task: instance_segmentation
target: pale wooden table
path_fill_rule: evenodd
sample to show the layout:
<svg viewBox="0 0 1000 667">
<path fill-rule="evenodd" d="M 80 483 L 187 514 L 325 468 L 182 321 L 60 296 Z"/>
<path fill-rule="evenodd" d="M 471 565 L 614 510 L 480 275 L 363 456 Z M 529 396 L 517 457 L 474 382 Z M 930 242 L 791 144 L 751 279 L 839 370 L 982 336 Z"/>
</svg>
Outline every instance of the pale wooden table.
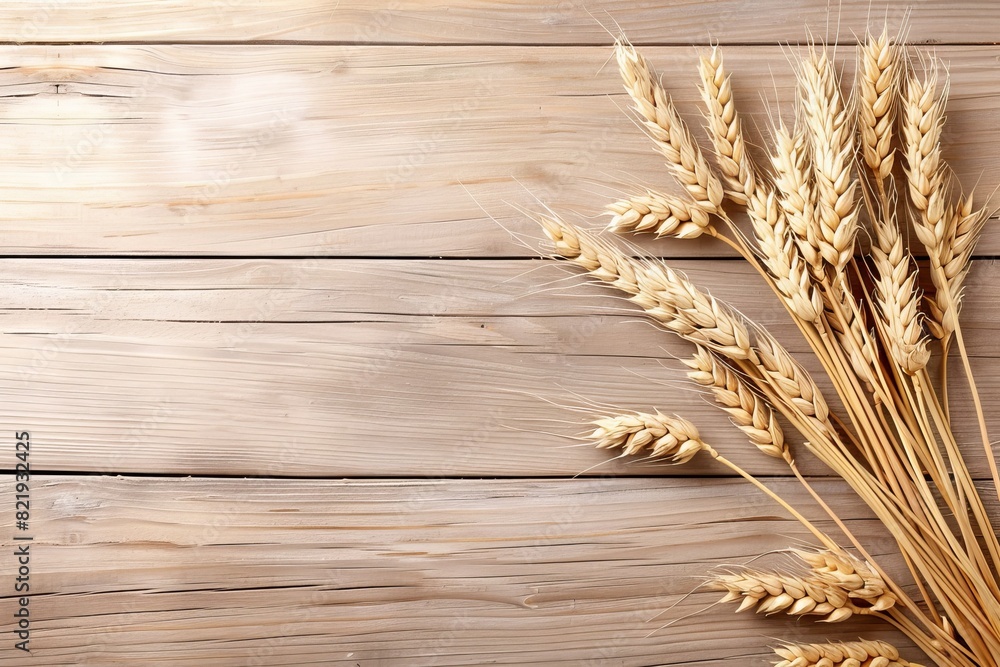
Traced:
<svg viewBox="0 0 1000 667">
<path fill-rule="evenodd" d="M 659 69 L 684 110 L 694 112 L 696 46 L 721 41 L 749 117 L 763 128 L 767 118 L 758 91 L 788 103 L 793 85 L 783 45 L 836 24 L 823 2 L 792 3 L 477 2 L 270 0 L 5 3 L 0 12 L 0 145 L 1 421 L 3 425 L 0 584 L 0 665 L 700 665 L 768 665 L 775 640 L 876 637 L 907 643 L 874 623 L 827 626 L 735 615 L 706 592 L 684 597 L 715 564 L 738 563 L 806 537 L 770 502 L 705 461 L 676 469 L 616 461 L 566 439 L 580 415 L 559 407 L 591 400 L 676 411 L 696 420 L 714 445 L 817 515 L 782 469 L 757 455 L 704 399 L 686 389 L 673 356 L 686 350 L 640 321 L 606 290 L 570 286 L 561 268 L 534 258 L 504 230 L 539 236 L 511 205 L 535 206 L 535 196 L 557 210 L 592 217 L 624 187 L 668 183 L 659 160 L 627 117 L 602 23 L 615 19 Z M 909 17 L 909 40 L 933 44 L 953 73 L 947 153 L 960 175 L 988 190 L 1000 182 L 999 8 L 994 2 L 917 2 Z M 802 346 L 746 269 L 712 245 L 699 243 L 650 245 L 723 299 L 732 298 L 796 349 Z M 995 308 L 1000 296 L 1000 234 L 990 226 L 971 280 L 965 321 L 983 395 L 995 405 L 1000 377 Z M 13 432 L 32 433 L 31 657 L 14 649 Z M 892 551 L 883 533 L 835 482 L 817 480 L 877 555 Z M 838 34 L 863 33 L 869 3 L 843 3 Z M 898 26 L 906 5 L 891 3 L 870 13 Z M 973 468 L 982 476 L 986 463 L 972 449 Z M 954 413 L 968 417 L 959 393 Z"/>
</svg>

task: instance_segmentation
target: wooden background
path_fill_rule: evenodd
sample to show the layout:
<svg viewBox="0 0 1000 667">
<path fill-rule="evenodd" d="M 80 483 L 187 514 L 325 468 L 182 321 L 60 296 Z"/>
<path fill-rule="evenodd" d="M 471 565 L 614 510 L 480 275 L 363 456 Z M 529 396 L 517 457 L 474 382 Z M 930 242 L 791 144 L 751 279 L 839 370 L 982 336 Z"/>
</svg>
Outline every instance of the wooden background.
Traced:
<svg viewBox="0 0 1000 667">
<path fill-rule="evenodd" d="M 845 3 L 831 13 L 824 2 L 628 2 L 223 0 L 51 2 L 6 1 L 0 11 L 0 359 L 0 468 L 6 470 L 0 512 L 0 665 L 700 665 L 766 665 L 778 640 L 872 637 L 907 643 L 878 624 L 823 625 L 735 615 L 695 589 L 705 571 L 805 540 L 805 533 L 770 502 L 707 461 L 677 469 L 617 460 L 571 441 L 587 400 L 678 412 L 695 420 L 718 448 L 818 517 L 783 470 L 752 450 L 705 399 L 684 385 L 675 357 L 687 349 L 654 330 L 609 292 L 568 279 L 563 267 L 535 259 L 536 230 L 513 207 L 545 204 L 594 225 L 603 203 L 638 186 L 670 183 L 660 161 L 627 116 L 604 25 L 616 21 L 663 73 L 683 110 L 695 113 L 696 53 L 712 40 L 722 44 L 747 115 L 764 128 L 770 112 L 788 114 L 793 81 L 787 61 L 809 28 L 850 41 L 868 25 L 909 23 L 908 38 L 939 54 L 953 72 L 946 153 L 961 176 L 985 192 L 1000 184 L 1000 7 L 991 2 Z M 707 242 L 650 245 L 720 297 L 732 299 L 798 351 L 803 347 L 745 266 Z M 13 470 L 15 430 L 32 432 L 32 655 L 13 650 Z M 970 283 L 965 325 L 982 393 L 994 401 L 1000 382 L 995 307 L 1000 297 L 1000 232 L 989 226 Z M 816 480 L 876 554 L 892 553 L 883 532 L 834 480 Z M 975 442 L 960 391 L 954 398 L 962 435 Z M 986 472 L 982 454 L 969 447 L 977 475 Z"/>
</svg>

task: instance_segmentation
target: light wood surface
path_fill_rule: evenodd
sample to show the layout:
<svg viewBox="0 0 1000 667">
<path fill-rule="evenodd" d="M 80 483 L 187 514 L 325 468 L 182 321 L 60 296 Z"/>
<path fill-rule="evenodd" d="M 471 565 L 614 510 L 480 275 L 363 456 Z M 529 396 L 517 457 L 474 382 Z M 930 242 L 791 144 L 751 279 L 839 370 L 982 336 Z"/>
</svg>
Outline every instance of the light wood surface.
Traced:
<svg viewBox="0 0 1000 667">
<path fill-rule="evenodd" d="M 820 642 L 832 632 L 883 638 L 907 647 L 906 640 L 875 623 L 850 621 L 833 630 L 827 625 L 733 613 L 731 606 L 711 607 L 720 594 L 696 590 L 708 568 L 737 565 L 806 538 L 802 529 L 762 496 L 735 480 L 618 479 L 525 481 L 417 480 L 324 481 L 264 479 L 144 479 L 41 476 L 34 491 L 40 517 L 32 547 L 41 577 L 31 606 L 38 619 L 38 650 L 29 664 L 338 665 L 689 665 L 696 654 L 701 665 L 769 665 L 772 636 Z M 877 523 L 836 483 L 819 481 L 818 487 L 879 556 L 891 549 Z M 797 494 L 795 481 L 775 480 L 778 493 Z M 8 652 L 0 655 L 0 665 L 25 665 Z M 0 575 L 9 578 L 9 559 L 3 560 Z"/>
<path fill-rule="evenodd" d="M 888 639 L 919 660 L 906 639 L 874 622 L 830 626 L 731 613 L 695 587 L 711 567 L 739 564 L 807 538 L 775 505 L 707 460 L 676 468 L 616 459 L 572 440 L 601 401 L 636 410 L 657 407 L 695 419 L 708 441 L 830 528 L 786 470 L 752 450 L 705 397 L 686 386 L 677 358 L 690 350 L 643 322 L 624 300 L 537 256 L 539 233 L 517 208 L 546 205 L 595 227 L 604 203 L 637 187 L 671 187 L 661 161 L 627 115 L 605 28 L 617 23 L 658 67 L 680 107 L 697 126 L 696 59 L 706 43 L 722 42 L 741 107 L 764 143 L 771 114 L 789 114 L 794 82 L 787 59 L 808 32 L 851 36 L 885 20 L 947 63 L 953 76 L 944 151 L 959 176 L 985 196 L 1000 182 L 1000 80 L 996 75 L 1000 8 L 988 1 L 855 4 L 720 1 L 716 3 L 289 0 L 15 2 L 0 7 L 0 248 L 0 471 L 0 549 L 13 553 L 13 431 L 32 433 L 32 656 L 12 649 L 15 559 L 0 556 L 0 665 L 327 665 L 369 667 L 508 664 L 708 667 L 768 665 L 778 642 L 863 637 Z M 722 247 L 702 242 L 643 244 L 769 328 L 795 352 L 804 345 L 756 279 Z M 987 227 L 967 289 L 966 334 L 991 426 L 1000 390 L 996 305 L 1000 300 L 1000 234 L 995 220 Z M 883 530 L 822 467 L 803 458 L 800 465 L 876 556 L 898 566 Z M 951 399 L 962 442 L 975 441 L 968 402 L 957 384 Z M 983 452 L 971 445 L 967 456 L 977 477 L 987 475 Z"/>
<path fill-rule="evenodd" d="M 0 40 L 13 42 L 140 41 L 150 42 L 286 40 L 359 44 L 396 43 L 471 43 L 544 45 L 608 43 L 608 31 L 619 25 L 635 43 L 668 44 L 703 44 L 711 41 L 747 43 L 780 43 L 805 41 L 807 26 L 818 36 L 863 34 L 866 26 L 881 27 L 884 22 L 896 29 L 906 20 L 908 40 L 933 44 L 995 42 L 1000 9 L 986 0 L 863 3 L 831 4 L 822 0 L 796 2 L 793 10 L 782 0 L 723 0 L 695 5 L 687 2 L 625 2 L 614 0 L 540 2 L 513 0 L 500 3 L 476 0 L 442 3 L 413 0 L 368 1 L 362 0 L 111 0 L 75 2 L 16 0 L 5 3 L 0 18 Z"/>
<path fill-rule="evenodd" d="M 601 286 L 587 284 L 557 263 L 520 260 L 113 260 L 69 259 L 45 261 L 14 259 L 0 268 L 6 303 L 0 314 L 0 347 L 7 362 L 0 373 L 0 402 L 8 407 L 4 427 L 33 424 L 40 447 L 33 461 L 42 468 L 117 473 L 363 476 L 534 476 L 592 474 L 721 474 L 711 460 L 682 467 L 641 467 L 573 442 L 591 418 L 609 412 L 587 404 L 602 401 L 618 408 L 675 412 L 695 421 L 708 439 L 749 470 L 765 474 L 789 474 L 786 467 L 757 453 L 706 396 L 687 381 L 676 357 L 691 354 L 691 346 L 647 324 L 637 309 Z M 792 351 L 805 352 L 805 343 L 750 268 L 737 261 L 674 261 L 674 265 L 720 298 L 739 303 L 746 314 L 778 335 Z M 976 358 L 979 386 L 988 402 L 1000 392 L 1000 357 L 990 305 L 1000 300 L 1000 266 L 983 260 L 970 277 L 966 321 L 969 350 Z M 958 382 L 951 399 L 960 436 L 975 443 L 974 414 Z M 972 447 L 968 459 L 976 472 L 988 475 L 981 449 Z M 805 469 L 823 475 L 826 469 L 805 458 Z M 276 448 L 296 454 L 276 458 Z"/>
<path fill-rule="evenodd" d="M 294 45 L 72 46 L 0 47 L 0 62 L 12 60 L 16 65 L 0 71 L 1 110 L 9 151 L 19 157 L 0 162 L 0 244 L 8 254 L 72 254 L 498 257 L 535 255 L 511 239 L 506 229 L 532 237 L 538 230 L 514 206 L 539 208 L 539 200 L 559 211 L 597 219 L 607 203 L 640 187 L 674 188 L 673 182 L 651 144 L 629 117 L 617 73 L 607 63 L 609 46 L 527 49 L 519 47 L 315 46 Z M 1000 145 L 1000 81 L 995 72 L 1000 46 L 935 48 L 953 73 L 944 153 L 964 183 L 980 183 L 981 195 L 1000 182 L 995 146 Z M 790 115 L 794 81 L 785 47 L 731 47 L 725 49 L 743 111 L 763 142 L 770 126 L 768 109 Z M 668 87 L 694 125 L 701 117 L 696 84 L 698 50 L 688 46 L 644 50 L 665 74 Z M 652 245 L 661 255 L 725 255 L 719 244 L 697 241 Z M 1000 254 L 1000 232 L 991 224 L 982 242 L 983 254 Z M 762 80 L 771 103 L 765 106 L 756 87 Z"/>
</svg>

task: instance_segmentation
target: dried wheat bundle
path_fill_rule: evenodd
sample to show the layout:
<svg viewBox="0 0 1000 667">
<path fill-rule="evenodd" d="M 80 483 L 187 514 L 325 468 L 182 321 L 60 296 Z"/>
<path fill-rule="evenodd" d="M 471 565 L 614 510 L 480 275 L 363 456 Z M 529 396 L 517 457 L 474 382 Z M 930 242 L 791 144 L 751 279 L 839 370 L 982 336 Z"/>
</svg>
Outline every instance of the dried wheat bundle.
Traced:
<svg viewBox="0 0 1000 667">
<path fill-rule="evenodd" d="M 792 551 L 798 569 L 740 569 L 712 574 L 705 585 L 746 610 L 838 621 L 860 614 L 881 619 L 903 632 L 939 666 L 1000 667 L 1000 544 L 955 436 L 947 396 L 949 351 L 957 350 L 997 492 L 998 474 L 958 317 L 973 251 L 990 212 L 961 191 L 943 158 L 940 144 L 948 87 L 934 60 L 916 62 L 885 31 L 858 46 L 856 83 L 848 92 L 825 46 L 811 45 L 798 60 L 796 114 L 790 126 L 776 120 L 768 152 L 754 158 L 745 131 L 720 49 L 714 48 L 698 63 L 711 152 L 702 149 L 649 64 L 627 41 L 616 42 L 615 56 L 635 113 L 680 185 L 684 197 L 653 191 L 609 205 L 612 232 L 648 233 L 682 239 L 706 235 L 728 244 L 758 271 L 810 345 L 838 396 L 832 408 L 808 372 L 772 335 L 659 260 L 636 258 L 606 239 L 551 216 L 538 217 L 557 254 L 622 291 L 658 324 L 695 345 L 688 378 L 705 389 L 761 453 L 784 461 L 844 534 L 827 535 L 770 489 L 705 443 L 692 422 L 659 412 L 609 415 L 593 422 L 596 446 L 682 463 L 702 452 L 754 483 L 806 526 L 818 542 L 816 549 Z M 893 536 L 909 571 L 886 571 L 799 473 L 794 454 L 801 447 L 845 480 Z M 782 667 L 914 665 L 885 643 L 861 640 L 827 644 L 788 644 L 775 649 Z M 920 270 L 905 242 L 911 231 L 929 260 Z M 731 216 L 740 209 L 746 212 L 750 230 L 739 227 Z M 867 253 L 855 242 L 861 230 L 873 241 Z M 921 269 L 934 289 L 924 295 L 919 286 Z"/>
</svg>

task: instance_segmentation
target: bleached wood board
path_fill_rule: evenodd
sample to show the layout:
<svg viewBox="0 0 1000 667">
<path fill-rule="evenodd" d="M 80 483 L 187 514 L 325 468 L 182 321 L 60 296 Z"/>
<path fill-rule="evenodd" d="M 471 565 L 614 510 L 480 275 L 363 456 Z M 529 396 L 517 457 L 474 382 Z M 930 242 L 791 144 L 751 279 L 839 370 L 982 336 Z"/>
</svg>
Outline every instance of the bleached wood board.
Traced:
<svg viewBox="0 0 1000 667">
<path fill-rule="evenodd" d="M 638 186 L 672 187 L 670 177 L 644 136 L 623 113 L 626 103 L 613 67 L 605 67 L 609 47 L 463 47 L 251 45 L 177 46 L 63 46 L 0 47 L 0 137 L 7 155 L 0 163 L 0 246 L 7 255 L 109 254 L 287 256 L 524 256 L 531 254 L 500 226 L 535 237 L 537 229 L 511 206 L 540 207 L 535 197 L 563 213 L 596 216 L 609 201 Z M 937 48 L 953 74 L 945 150 L 963 181 L 990 192 L 1000 180 L 1000 83 L 995 68 L 1000 46 Z M 749 124 L 765 129 L 769 119 L 760 100 L 760 83 L 789 110 L 794 80 L 783 47 L 736 47 L 727 49 L 727 62 L 736 75 L 735 88 Z M 697 125 L 696 48 L 646 48 L 645 53 L 660 67 L 680 106 Z M 717 243 L 695 242 L 656 245 L 664 255 L 725 255 Z M 986 255 L 1000 254 L 1000 233 L 990 224 L 980 250 Z"/>
<path fill-rule="evenodd" d="M 366 43 L 489 43 L 542 45 L 607 43 L 609 37 L 604 25 L 613 30 L 616 21 L 635 43 L 679 44 L 717 42 L 761 43 L 804 41 L 807 25 L 814 34 L 849 37 L 864 32 L 866 26 L 899 28 L 907 15 L 908 39 L 933 43 L 971 43 L 995 41 L 1000 12 L 993 3 L 970 0 L 950 3 L 942 0 L 914 3 L 892 1 L 875 4 L 849 3 L 834 5 L 818 0 L 796 3 L 790 16 L 788 3 L 777 0 L 751 3 L 729 0 L 701 4 L 609 1 L 537 3 L 527 0 L 499 3 L 476 0 L 442 3 L 408 0 L 373 3 L 360 0 L 215 0 L 206 3 L 193 0 L 142 0 L 38 3 L 27 0 L 6 1 L 0 14 L 0 40 L 17 42 L 204 41 L 291 40 Z"/>
<path fill-rule="evenodd" d="M 3 429 L 29 429 L 36 434 L 35 464 L 45 470 L 299 476 L 520 476 L 594 474 L 722 474 L 712 462 L 696 462 L 679 469 L 610 461 L 612 456 L 566 440 L 588 416 L 560 408 L 604 400 L 624 408 L 669 410 L 693 418 L 706 437 L 738 462 L 759 473 L 786 474 L 786 469 L 754 451 L 705 397 L 691 390 L 673 356 L 690 354 L 690 346 L 646 324 L 633 307 L 599 286 L 579 285 L 566 264 L 520 260 L 182 260 L 10 259 L 0 264 L 0 287 L 5 295 L 0 317 L 0 398 Z M 798 352 L 805 346 L 781 309 L 741 261 L 675 261 L 674 265 L 718 297 L 732 301 Z M 997 351 L 995 305 L 1000 299 L 1000 269 L 994 261 L 979 261 L 969 279 L 965 332 L 986 406 L 1000 397 L 1000 356 Z M 952 395 L 955 423 L 977 475 L 986 471 L 965 393 L 957 386 Z M 996 411 L 988 410 L 989 422 L 997 433 Z"/>
<path fill-rule="evenodd" d="M 806 541 L 807 533 L 760 494 L 738 480 L 618 479 L 524 481 L 310 480 L 67 477 L 36 476 L 32 485 L 31 601 L 33 665 L 95 664 L 248 665 L 626 665 L 768 665 L 770 647 L 779 640 L 808 641 L 861 636 L 891 640 L 916 659 L 907 641 L 874 621 L 836 625 L 734 614 L 731 606 L 706 609 L 719 595 L 700 591 L 683 600 L 713 566 L 742 564 L 763 553 Z M 833 481 L 816 480 L 816 488 L 881 562 L 893 572 L 900 566 L 880 525 Z M 765 480 L 832 533 L 792 480 Z M 0 665 L 25 665 L 24 658 L 3 647 Z M 0 559 L 0 577 L 9 582 L 14 558 Z M 3 516 L 5 552 L 10 548 L 11 517 Z M 2 614 L 0 632 L 10 636 L 11 614 Z M 12 482 L 2 481 L 2 498 L 12 496 Z M 701 611 L 657 632 L 661 624 Z M 3 607 L 10 610 L 10 593 L 4 590 Z"/>
</svg>

